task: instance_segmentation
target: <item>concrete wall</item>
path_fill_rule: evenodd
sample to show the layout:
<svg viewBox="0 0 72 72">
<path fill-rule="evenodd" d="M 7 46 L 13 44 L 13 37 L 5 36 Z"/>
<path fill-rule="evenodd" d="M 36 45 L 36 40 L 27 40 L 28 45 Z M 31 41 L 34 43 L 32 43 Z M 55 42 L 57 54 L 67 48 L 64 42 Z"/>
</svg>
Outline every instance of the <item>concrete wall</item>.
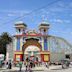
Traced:
<svg viewBox="0 0 72 72">
<path fill-rule="evenodd" d="M 7 55 L 5 55 L 9 57 L 7 57 L 8 61 L 10 58 L 12 61 L 14 53 L 13 48 L 13 44 L 11 43 L 7 45 Z"/>
<path fill-rule="evenodd" d="M 59 53 L 53 52 L 51 53 L 50 54 L 50 60 L 51 62 L 55 62 L 59 61 L 63 59 L 65 59 L 65 54 L 63 53 Z"/>
<path fill-rule="evenodd" d="M 72 54 L 70 54 L 70 61 L 72 61 Z"/>
</svg>

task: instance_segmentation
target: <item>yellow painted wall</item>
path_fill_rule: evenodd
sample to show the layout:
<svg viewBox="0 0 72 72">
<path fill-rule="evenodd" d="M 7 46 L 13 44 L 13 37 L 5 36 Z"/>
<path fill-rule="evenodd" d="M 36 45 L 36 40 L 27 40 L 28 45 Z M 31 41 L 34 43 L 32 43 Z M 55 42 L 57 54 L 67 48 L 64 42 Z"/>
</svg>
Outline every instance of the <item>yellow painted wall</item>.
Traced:
<svg viewBox="0 0 72 72">
<path fill-rule="evenodd" d="M 20 61 L 20 55 L 16 55 L 16 61 Z"/>
<path fill-rule="evenodd" d="M 21 51 L 19 52 L 14 52 L 14 54 L 23 54 L 23 52 Z"/>
<path fill-rule="evenodd" d="M 49 61 L 49 56 L 48 55 L 44 55 L 44 61 Z"/>
</svg>

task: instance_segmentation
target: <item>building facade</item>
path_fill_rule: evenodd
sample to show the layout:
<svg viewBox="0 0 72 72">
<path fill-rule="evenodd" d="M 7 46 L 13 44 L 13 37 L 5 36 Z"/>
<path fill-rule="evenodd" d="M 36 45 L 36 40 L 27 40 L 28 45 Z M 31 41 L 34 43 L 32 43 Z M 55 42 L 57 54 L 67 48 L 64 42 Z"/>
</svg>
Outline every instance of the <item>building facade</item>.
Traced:
<svg viewBox="0 0 72 72">
<path fill-rule="evenodd" d="M 47 24 L 41 23 L 39 27 L 39 32 L 37 32 L 34 30 L 27 31 L 27 25 L 23 23 L 16 23 L 15 26 L 16 32 L 16 36 L 15 34 L 13 42 L 14 46 L 13 45 L 14 49 L 14 61 L 24 61 L 28 58 L 34 61 L 38 61 L 43 62 L 41 61 L 46 62 L 48 62 L 50 59 L 50 53 L 48 47 L 48 39 L 47 36 L 48 36 L 47 32 L 48 34 L 49 24 Z"/>
<path fill-rule="evenodd" d="M 66 54 L 68 57 L 68 59 L 70 55 L 71 57 L 72 51 L 72 45 L 71 45 L 64 39 L 59 37 L 48 35 L 48 32 L 50 25 L 44 22 L 41 23 L 38 28 L 38 33 L 35 28 L 35 30 L 27 30 L 27 25 L 22 22 L 22 23 L 19 22 L 15 24 L 15 27 L 16 33 L 13 38 L 13 53 L 14 53 L 13 57 L 14 61 L 25 61 L 28 57 L 31 61 L 32 59 L 35 63 L 36 61 L 43 62 L 49 62 L 49 61 L 53 62 L 61 60 L 66 58 Z M 72 60 L 72 57 L 71 58 Z"/>
</svg>

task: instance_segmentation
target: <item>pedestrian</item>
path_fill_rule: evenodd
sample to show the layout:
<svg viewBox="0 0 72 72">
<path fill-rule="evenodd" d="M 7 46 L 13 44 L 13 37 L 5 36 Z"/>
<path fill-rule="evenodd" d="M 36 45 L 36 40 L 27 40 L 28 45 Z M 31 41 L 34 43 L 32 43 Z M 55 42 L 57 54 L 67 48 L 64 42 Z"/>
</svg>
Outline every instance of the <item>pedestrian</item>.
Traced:
<svg viewBox="0 0 72 72">
<path fill-rule="evenodd" d="M 12 64 L 10 59 L 8 65 L 8 69 L 11 69 L 12 68 Z"/>
<path fill-rule="evenodd" d="M 22 66 L 22 62 L 20 60 L 19 64 L 20 70 L 21 72 Z"/>
<path fill-rule="evenodd" d="M 8 61 L 6 64 L 6 68 L 8 69 Z"/>
<path fill-rule="evenodd" d="M 13 68 L 12 67 L 11 61 L 9 64 L 9 69 Z"/>
<path fill-rule="evenodd" d="M 46 61 L 46 67 L 49 68 L 49 65 Z"/>
<path fill-rule="evenodd" d="M 33 63 L 31 59 L 30 64 L 31 69 L 33 67 Z"/>
<path fill-rule="evenodd" d="M 25 66 L 26 64 L 26 72 L 27 70 L 28 64 L 27 60 Z"/>
<path fill-rule="evenodd" d="M 46 68 L 47 66 L 47 61 L 46 63 Z"/>
</svg>

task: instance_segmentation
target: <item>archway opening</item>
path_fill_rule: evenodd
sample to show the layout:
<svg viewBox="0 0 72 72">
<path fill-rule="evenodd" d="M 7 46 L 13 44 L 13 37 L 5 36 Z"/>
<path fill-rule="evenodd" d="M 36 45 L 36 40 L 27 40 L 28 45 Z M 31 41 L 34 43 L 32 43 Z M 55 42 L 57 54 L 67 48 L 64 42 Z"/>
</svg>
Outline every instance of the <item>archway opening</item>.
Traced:
<svg viewBox="0 0 72 72">
<path fill-rule="evenodd" d="M 41 54 L 40 53 L 42 49 L 42 47 L 38 41 L 38 39 L 32 38 L 28 39 L 26 39 L 26 42 L 24 44 L 22 50 L 23 48 L 23 59 L 24 61 L 27 60 L 40 61 L 41 61 Z"/>
<path fill-rule="evenodd" d="M 29 60 L 35 61 L 33 62 L 41 61 L 40 49 L 36 46 L 31 45 L 27 47 L 24 52 L 24 59 L 25 61 L 28 57 Z"/>
</svg>

